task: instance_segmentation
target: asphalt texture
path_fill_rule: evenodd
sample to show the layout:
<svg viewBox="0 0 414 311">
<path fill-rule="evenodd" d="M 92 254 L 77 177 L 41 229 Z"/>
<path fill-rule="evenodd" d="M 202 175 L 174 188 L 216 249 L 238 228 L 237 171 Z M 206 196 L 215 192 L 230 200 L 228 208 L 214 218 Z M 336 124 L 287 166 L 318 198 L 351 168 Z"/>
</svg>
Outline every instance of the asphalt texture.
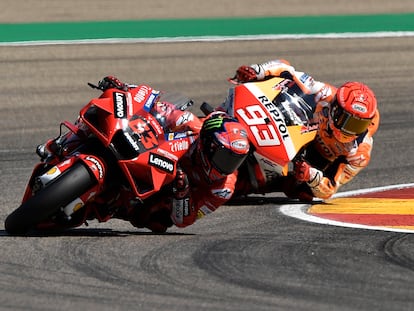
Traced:
<svg viewBox="0 0 414 311">
<path fill-rule="evenodd" d="M 327 310 L 412 310 L 414 306 L 412 285 L 414 281 L 414 235 L 338 227 L 309 223 L 281 215 L 278 207 L 287 200 L 280 196 L 270 194 L 242 204 L 224 206 L 186 229 L 171 228 L 166 235 L 156 235 L 121 221 L 111 221 L 72 230 L 62 235 L 11 237 L 0 227 L 0 310 Z M 232 76 L 237 66 L 279 58 L 286 58 L 299 70 L 309 72 L 315 79 L 339 85 L 348 80 L 359 80 L 368 84 L 376 93 L 381 114 L 381 124 L 376 136 L 370 166 L 342 190 L 350 190 L 413 182 L 414 164 L 414 94 L 414 38 L 324 39 L 230 42 L 214 42 L 18 47 L 0 47 L 0 108 L 2 119 L 0 126 L 0 157 L 1 221 L 19 205 L 26 183 L 37 160 L 34 150 L 36 145 L 58 134 L 60 121 L 75 119 L 80 108 L 98 93 L 87 86 L 86 82 L 96 82 L 105 75 L 114 74 L 124 81 L 147 83 L 159 89 L 177 91 L 194 99 L 196 114 L 198 105 L 205 101 L 215 105 L 223 101 L 229 85 L 225 78 Z"/>
</svg>

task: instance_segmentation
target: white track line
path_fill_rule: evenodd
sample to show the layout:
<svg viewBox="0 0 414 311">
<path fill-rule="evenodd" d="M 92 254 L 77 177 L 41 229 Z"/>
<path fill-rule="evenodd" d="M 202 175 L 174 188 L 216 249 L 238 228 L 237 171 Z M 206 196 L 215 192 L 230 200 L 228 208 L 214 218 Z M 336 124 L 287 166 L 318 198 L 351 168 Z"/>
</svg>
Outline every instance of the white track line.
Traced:
<svg viewBox="0 0 414 311">
<path fill-rule="evenodd" d="M 143 38 L 117 38 L 95 39 L 63 40 L 48 40 L 8 42 L 0 42 L 0 46 L 30 46 L 53 45 L 95 44 L 121 44 L 144 43 L 196 42 L 211 42 L 234 41 L 268 40 L 295 39 L 337 39 L 360 38 L 379 38 L 402 37 L 410 37 L 414 36 L 414 31 L 385 31 L 383 32 L 339 33 L 313 34 L 281 34 L 251 35 L 229 36 L 211 36 L 177 37 L 165 37 Z"/>
</svg>

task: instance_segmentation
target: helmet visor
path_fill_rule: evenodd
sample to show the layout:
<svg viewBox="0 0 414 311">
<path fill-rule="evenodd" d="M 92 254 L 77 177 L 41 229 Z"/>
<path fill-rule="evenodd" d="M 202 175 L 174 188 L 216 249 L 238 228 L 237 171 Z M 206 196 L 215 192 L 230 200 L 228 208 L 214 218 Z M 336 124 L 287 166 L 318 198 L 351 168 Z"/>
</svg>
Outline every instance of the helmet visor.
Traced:
<svg viewBox="0 0 414 311">
<path fill-rule="evenodd" d="M 350 135 L 358 135 L 363 133 L 367 129 L 371 122 L 371 119 L 359 118 L 346 111 L 336 103 L 334 103 L 331 112 L 331 116 L 335 127 L 344 133 Z"/>
<path fill-rule="evenodd" d="M 228 149 L 223 147 L 224 148 L 218 148 L 214 153 L 211 159 L 212 166 L 222 175 L 228 175 L 232 173 L 238 169 L 247 156 L 247 154 L 237 154 Z"/>
</svg>

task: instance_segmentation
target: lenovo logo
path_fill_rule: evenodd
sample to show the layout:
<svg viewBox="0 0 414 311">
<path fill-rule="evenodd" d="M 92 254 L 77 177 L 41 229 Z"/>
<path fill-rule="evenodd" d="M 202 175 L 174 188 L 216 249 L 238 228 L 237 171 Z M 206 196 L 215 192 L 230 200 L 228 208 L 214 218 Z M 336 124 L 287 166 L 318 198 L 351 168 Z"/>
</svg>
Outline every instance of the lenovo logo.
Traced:
<svg viewBox="0 0 414 311">
<path fill-rule="evenodd" d="M 127 114 L 127 105 L 126 96 L 122 93 L 114 92 L 113 95 L 114 109 L 115 117 L 118 118 L 126 118 Z"/>
<path fill-rule="evenodd" d="M 165 157 L 160 156 L 152 153 L 150 153 L 148 164 L 154 166 L 168 173 L 172 174 L 174 171 L 174 162 L 171 160 Z"/>
</svg>

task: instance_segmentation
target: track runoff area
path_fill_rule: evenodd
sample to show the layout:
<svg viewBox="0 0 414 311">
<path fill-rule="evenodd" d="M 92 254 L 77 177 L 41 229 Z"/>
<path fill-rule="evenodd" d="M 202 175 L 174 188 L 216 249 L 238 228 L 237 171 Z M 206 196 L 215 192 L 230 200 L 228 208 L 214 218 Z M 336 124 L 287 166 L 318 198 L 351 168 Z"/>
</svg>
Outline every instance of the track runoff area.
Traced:
<svg viewBox="0 0 414 311">
<path fill-rule="evenodd" d="M 148 42 L 172 42 L 258 40 L 298 39 L 307 38 L 330 38 L 393 37 L 414 36 L 414 13 L 409 13 L 398 14 L 329 16 L 229 18 L 117 21 L 40 23 L 0 24 L 0 46 L 9 46 L 69 44 L 102 44 Z M 332 199 L 325 201 L 315 201 L 311 204 L 296 204 L 284 205 L 279 208 L 283 214 L 303 220 L 323 224 L 368 229 L 414 233 L 414 184 L 403 184 L 341 193 L 336 194 Z M 331 25 L 327 31 L 326 23 Z"/>
</svg>

